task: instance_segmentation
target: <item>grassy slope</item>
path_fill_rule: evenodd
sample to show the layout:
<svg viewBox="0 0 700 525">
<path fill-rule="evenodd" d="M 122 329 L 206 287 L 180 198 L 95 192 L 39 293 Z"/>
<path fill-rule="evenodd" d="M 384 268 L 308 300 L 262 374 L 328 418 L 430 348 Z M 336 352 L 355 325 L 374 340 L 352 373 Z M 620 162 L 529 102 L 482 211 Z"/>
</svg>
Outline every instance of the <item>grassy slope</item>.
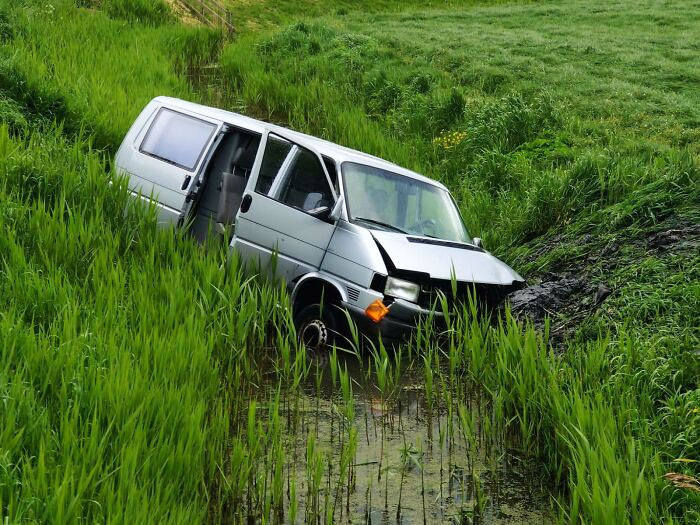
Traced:
<svg viewBox="0 0 700 525">
<path fill-rule="evenodd" d="M 165 92 L 188 97 L 188 85 L 174 73 L 182 55 L 196 56 L 198 43 L 211 42 L 215 35 L 168 26 L 153 28 L 134 26 L 94 11 L 75 8 L 71 2 L 1 2 L 2 28 L 0 198 L 0 392 L 4 402 L 0 410 L 0 515 L 12 522 L 75 522 L 80 517 L 92 522 L 204 522 L 208 509 L 203 483 L 216 476 L 217 458 L 223 453 L 228 425 L 219 379 L 234 346 L 241 348 L 261 337 L 261 327 L 237 325 L 241 307 L 263 312 L 272 305 L 259 299 L 276 297 L 273 291 L 262 293 L 234 272 L 225 278 L 219 270 L 221 260 L 153 229 L 151 217 L 135 211 L 124 217 L 125 189 L 113 191 L 105 184 L 108 168 L 104 154 L 90 151 L 89 141 L 113 151 L 133 118 L 152 96 Z M 193 314 L 202 304 L 215 307 L 218 316 Z M 237 326 L 238 343 L 229 340 L 227 327 Z M 189 278 L 202 285 L 188 286 Z M 216 349 L 227 349 L 218 359 Z"/>
<path fill-rule="evenodd" d="M 0 194 L 2 384 L 0 509 L 10 520 L 73 521 L 78 515 L 93 521 L 200 521 L 221 516 L 241 479 L 220 469 L 227 439 L 249 453 L 253 464 L 263 460 L 227 417 L 247 408 L 246 390 L 258 377 L 250 363 L 267 332 L 249 312 L 274 312 L 275 292 L 217 272 L 219 261 L 184 242 L 153 231 L 146 219 L 118 214 L 126 196 L 103 187 L 104 163 L 78 136 L 85 125 L 88 139 L 113 152 L 131 119 L 154 93 L 193 97 L 177 71 L 188 57 L 208 57 L 218 36 L 209 32 L 169 26 L 134 26 L 59 2 L 54 13 L 42 3 L 26 1 L 21 9 L 2 8 L 2 121 L 2 183 Z M 446 181 L 457 191 L 472 228 L 506 256 L 529 261 L 530 250 L 517 244 L 550 228 L 572 238 L 557 250 L 529 263 L 530 273 L 560 267 L 600 245 L 574 242 L 584 232 L 600 235 L 611 225 L 629 241 L 675 216 L 697 221 L 697 92 L 682 89 L 694 66 L 670 59 L 662 71 L 654 66 L 660 55 L 643 51 L 645 38 L 624 30 L 614 16 L 573 3 L 386 15 L 371 22 L 351 13 L 313 25 L 295 25 L 267 34 L 249 34 L 223 52 L 222 64 L 240 102 L 249 109 L 410 165 Z M 666 470 L 698 471 L 672 459 L 699 457 L 698 365 L 687 350 L 697 347 L 698 261 L 683 253 L 670 257 L 658 253 L 640 264 L 623 261 L 615 276 L 624 287 L 588 331 L 613 326 L 613 341 L 583 343 L 563 358 L 553 358 L 516 324 L 473 347 L 480 329 L 466 326 L 454 343 L 473 377 L 504 396 L 505 404 L 550 471 L 567 483 L 572 521 L 647 520 L 672 514 L 692 522 L 700 505 L 690 492 L 672 491 L 657 479 Z M 693 51 L 691 4 L 682 2 L 684 16 L 655 12 L 641 18 L 650 33 L 662 22 L 673 31 L 657 37 L 680 56 Z M 448 149 L 432 141 L 443 129 L 467 131 L 467 139 Z M 622 87 L 637 85 L 646 78 L 652 103 L 639 105 Z M 584 26 L 606 28 L 607 39 L 591 46 Z M 70 141 L 53 128 L 52 119 L 64 121 Z M 528 24 L 528 46 L 512 28 Z M 530 23 L 546 13 L 558 15 L 555 22 Z M 560 27 L 579 28 L 581 43 Z M 269 443 L 281 446 L 278 428 Z M 588 56 L 604 62 L 593 68 Z M 496 56 L 490 63 L 473 57 Z"/>
<path fill-rule="evenodd" d="M 687 148 L 696 156 L 700 112 L 697 90 L 681 89 L 684 80 L 690 87 L 700 74 L 697 63 L 687 60 L 695 51 L 692 35 L 700 24 L 690 5 L 655 17 L 641 6 L 632 13 L 618 5 L 571 3 L 460 9 L 371 16 L 348 15 L 287 27 L 267 37 L 254 34 L 227 48 L 221 60 L 241 98 L 269 118 L 281 120 L 416 168 L 446 182 L 460 196 L 468 227 L 498 253 L 596 208 L 617 202 L 660 175 L 654 163 Z M 448 149 L 430 142 L 444 131 L 466 131 L 466 137 Z M 655 45 L 673 54 L 674 60 L 665 53 L 654 53 Z M 252 52 L 260 57 L 259 62 L 246 59 Z M 626 30 L 631 22 L 636 31 Z"/>
<path fill-rule="evenodd" d="M 466 6 L 484 3 L 476 0 L 406 0 L 399 2 L 395 0 L 304 0 L 299 2 L 266 0 L 239 0 L 235 2 L 221 2 L 229 5 L 234 14 L 234 23 L 239 31 L 245 33 L 273 29 L 282 24 L 289 23 L 303 17 L 308 18 L 315 18 L 329 15 L 342 16 L 352 13 L 360 12 L 374 16 L 379 13 L 397 13 L 407 9 Z"/>
<path fill-rule="evenodd" d="M 68 131 L 75 133 L 82 128 L 88 132 L 95 146 L 114 153 L 134 118 L 151 98 L 165 92 L 184 97 L 192 96 L 186 80 L 175 73 L 187 65 L 209 57 L 219 38 L 215 32 L 185 28 L 175 25 L 150 26 L 136 24 L 118 17 L 109 18 L 99 11 L 75 7 L 73 2 L 62 1 L 49 4 L 27 1 L 12 9 L 13 2 L 5 1 L 0 3 L 7 33 L 1 56 L 2 80 L 0 87 L 6 95 L 16 99 L 30 114 L 46 119 L 64 121 Z"/>
</svg>

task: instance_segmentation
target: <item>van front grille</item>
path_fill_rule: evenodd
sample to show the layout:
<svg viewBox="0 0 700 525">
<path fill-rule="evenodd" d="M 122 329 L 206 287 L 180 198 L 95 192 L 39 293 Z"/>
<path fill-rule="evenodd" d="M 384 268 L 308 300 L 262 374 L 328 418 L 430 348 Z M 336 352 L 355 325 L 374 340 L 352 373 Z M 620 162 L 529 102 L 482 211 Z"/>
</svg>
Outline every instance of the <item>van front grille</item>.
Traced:
<svg viewBox="0 0 700 525">
<path fill-rule="evenodd" d="M 419 303 L 423 308 L 430 309 L 436 307 L 439 311 L 441 307 L 440 296 L 444 295 L 450 311 L 454 309 L 455 305 L 467 303 L 470 295 L 474 294 L 478 305 L 490 308 L 497 306 L 509 293 L 522 287 L 523 283 L 516 282 L 511 285 L 500 285 L 477 283 L 457 283 L 456 292 L 456 296 L 453 292 L 451 281 L 433 280 L 421 287 L 421 292 L 419 296 Z"/>
</svg>

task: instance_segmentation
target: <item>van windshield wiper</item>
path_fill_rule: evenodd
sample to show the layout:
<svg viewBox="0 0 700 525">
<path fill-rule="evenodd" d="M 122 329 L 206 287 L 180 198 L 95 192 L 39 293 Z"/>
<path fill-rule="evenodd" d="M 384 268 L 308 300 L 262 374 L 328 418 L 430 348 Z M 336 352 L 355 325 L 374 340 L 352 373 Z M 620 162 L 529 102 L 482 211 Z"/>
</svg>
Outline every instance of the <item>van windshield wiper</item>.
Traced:
<svg viewBox="0 0 700 525">
<path fill-rule="evenodd" d="M 357 216 L 354 220 L 376 225 L 389 229 L 396 232 L 405 234 L 406 232 L 397 227 L 390 224 L 379 221 L 373 219 L 358 217 Z"/>
</svg>

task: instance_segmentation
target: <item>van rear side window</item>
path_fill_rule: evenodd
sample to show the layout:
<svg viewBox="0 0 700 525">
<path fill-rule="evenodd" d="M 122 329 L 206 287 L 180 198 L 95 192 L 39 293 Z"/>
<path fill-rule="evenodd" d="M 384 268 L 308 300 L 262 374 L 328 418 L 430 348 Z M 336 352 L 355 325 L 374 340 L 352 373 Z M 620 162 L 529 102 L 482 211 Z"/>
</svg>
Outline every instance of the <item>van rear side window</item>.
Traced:
<svg viewBox="0 0 700 525">
<path fill-rule="evenodd" d="M 140 148 L 141 152 L 190 171 L 194 170 L 205 148 L 216 129 L 216 125 L 162 107 L 151 126 Z"/>
</svg>

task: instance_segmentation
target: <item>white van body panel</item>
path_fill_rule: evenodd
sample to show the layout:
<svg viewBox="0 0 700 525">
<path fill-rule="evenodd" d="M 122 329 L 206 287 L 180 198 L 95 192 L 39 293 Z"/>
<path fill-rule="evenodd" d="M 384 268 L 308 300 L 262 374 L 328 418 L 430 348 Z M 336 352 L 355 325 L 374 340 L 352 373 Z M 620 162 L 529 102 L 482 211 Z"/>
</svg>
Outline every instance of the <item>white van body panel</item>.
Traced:
<svg viewBox="0 0 700 525">
<path fill-rule="evenodd" d="M 212 133 L 204 148 L 204 154 L 210 148 L 223 124 L 223 121 L 214 119 L 177 106 L 164 106 L 162 102 L 156 99 L 149 103 L 131 127 L 117 153 L 116 160 L 117 171 L 129 175 L 129 191 L 147 201 L 152 201 L 156 204 L 158 213 L 158 223 L 163 226 L 177 223 L 182 211 L 191 181 L 198 172 L 206 156 L 202 153 L 193 169 L 187 169 L 166 162 L 140 151 L 146 136 L 160 110 L 165 107 L 210 123 L 214 126 Z M 185 184 L 189 177 L 190 184 Z"/>
<path fill-rule="evenodd" d="M 179 225 L 194 214 L 201 222 L 189 232 L 207 230 L 207 221 L 226 232 L 226 224 L 235 225 L 229 246 L 244 262 L 268 270 L 288 283 L 294 307 L 303 295 L 300 291 L 321 282 L 336 290 L 343 305 L 356 319 L 367 322 L 364 311 L 375 300 L 386 300 L 391 309 L 387 318 L 374 328 L 391 338 L 414 325 L 417 317 L 428 313 L 425 300 L 413 302 L 388 295 L 388 277 L 420 284 L 420 297 L 442 291 L 453 277 L 462 285 L 481 284 L 501 294 L 523 285 L 523 279 L 507 265 L 471 242 L 461 243 L 382 229 L 380 224 L 361 224 L 357 218 L 349 220 L 342 166 L 346 162 L 378 168 L 447 191 L 439 182 L 382 159 L 317 138 L 231 112 L 167 97 L 157 97 L 147 105 L 131 127 L 117 153 L 115 161 L 118 171 L 129 176 L 129 190 L 137 197 L 157 204 L 159 225 Z M 195 119 L 213 132 L 203 144 L 201 156 L 188 167 L 167 161 L 144 150 L 144 144 L 164 110 Z M 280 165 L 262 179 L 267 186 L 261 190 L 257 185 L 270 135 L 279 135 L 286 149 Z M 281 197 L 286 177 L 291 181 L 286 191 L 294 190 L 301 201 Z M 220 219 L 215 209 L 231 211 L 230 219 Z M 307 206 L 305 200 L 317 195 L 324 197 Z M 232 190 L 240 200 L 226 200 Z M 301 152 L 306 155 L 304 162 L 295 156 Z M 220 168 L 231 164 L 231 171 Z M 159 133 L 168 134 L 161 125 Z"/>
<path fill-rule="evenodd" d="M 369 287 L 375 273 L 388 275 L 388 269 L 375 243 L 369 230 L 353 224 L 344 220 L 340 220 L 329 245 L 322 267 L 323 271 L 345 279 L 359 286 Z"/>
</svg>

